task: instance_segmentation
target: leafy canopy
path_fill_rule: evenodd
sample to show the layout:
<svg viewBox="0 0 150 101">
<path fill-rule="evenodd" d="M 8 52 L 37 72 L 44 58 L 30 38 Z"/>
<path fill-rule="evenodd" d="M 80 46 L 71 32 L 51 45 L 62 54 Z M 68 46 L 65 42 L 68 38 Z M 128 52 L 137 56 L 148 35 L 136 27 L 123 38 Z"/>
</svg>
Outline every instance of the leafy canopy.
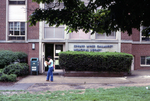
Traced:
<svg viewBox="0 0 150 101">
<path fill-rule="evenodd" d="M 96 32 L 100 33 L 104 33 L 105 31 L 108 35 L 111 31 L 116 31 L 120 29 L 124 32 L 125 31 L 127 31 L 130 36 L 132 33 L 132 28 L 135 28 L 140 29 L 140 25 L 148 27 L 150 26 L 150 1 L 148 0 L 81 0 L 54 0 L 32 0 L 32 1 L 45 4 L 45 8 L 38 8 L 33 12 L 28 21 L 32 27 L 34 24 L 35 26 L 38 21 L 45 21 L 51 26 L 55 25 L 58 26 L 62 24 L 69 26 L 66 28 L 70 31 L 78 31 L 79 29 L 83 29 L 86 33 L 92 30 L 92 34 Z M 145 30 L 149 30 L 149 27 L 148 29 Z M 97 9 L 100 8 L 99 10 Z"/>
</svg>

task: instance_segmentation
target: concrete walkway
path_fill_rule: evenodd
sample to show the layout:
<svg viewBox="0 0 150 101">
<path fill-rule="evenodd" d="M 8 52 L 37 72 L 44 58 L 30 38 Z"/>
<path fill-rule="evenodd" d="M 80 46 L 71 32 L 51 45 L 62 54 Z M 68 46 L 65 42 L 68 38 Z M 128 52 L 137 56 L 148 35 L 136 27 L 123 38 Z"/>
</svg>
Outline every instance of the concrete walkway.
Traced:
<svg viewBox="0 0 150 101">
<path fill-rule="evenodd" d="M 123 86 L 150 86 L 150 70 L 135 70 L 137 71 L 132 71 L 132 75 L 131 76 L 117 77 L 64 77 L 60 75 L 54 75 L 54 82 L 50 82 L 46 81 L 46 74 L 42 75 L 30 75 L 24 78 L 13 85 L 9 86 L 0 86 L 0 90 L 25 90 L 33 92 L 40 91 L 45 91 L 50 90 L 48 91 L 65 90 L 80 89 L 97 88 L 111 88 Z M 62 71 L 55 71 L 54 74 L 58 74 L 62 73 Z"/>
</svg>

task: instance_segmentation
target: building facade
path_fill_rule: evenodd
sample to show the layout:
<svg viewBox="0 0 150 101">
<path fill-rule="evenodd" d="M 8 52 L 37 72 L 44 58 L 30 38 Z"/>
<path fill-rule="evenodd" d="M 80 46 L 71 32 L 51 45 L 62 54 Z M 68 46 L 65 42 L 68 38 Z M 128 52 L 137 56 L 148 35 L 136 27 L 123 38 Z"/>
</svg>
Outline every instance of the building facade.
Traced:
<svg viewBox="0 0 150 101">
<path fill-rule="evenodd" d="M 36 24 L 36 26 L 29 27 L 29 23 L 25 22 L 30 18 L 28 18 L 36 8 L 45 8 L 45 4 L 38 4 L 34 2 L 31 1 L 33 0 L 2 0 L 0 4 L 1 9 L 0 10 L 0 50 L 5 50 L 20 51 L 24 52 L 28 54 L 28 63 L 30 67 L 30 58 L 35 57 L 39 58 L 39 72 L 42 73 L 45 71 L 44 62 L 45 61 L 47 56 L 50 55 L 52 56 L 55 62 L 55 68 L 58 69 L 60 68 L 58 58 L 59 58 L 58 53 L 61 51 L 83 51 L 104 52 L 108 51 L 113 52 L 123 52 L 132 54 L 134 57 L 132 66 L 132 70 L 141 69 L 149 69 L 150 67 L 150 59 L 149 61 L 150 52 L 148 51 L 150 48 L 150 44 L 149 39 L 144 37 L 141 32 L 135 29 L 133 29 L 133 34 L 129 37 L 127 33 L 122 33 L 121 31 L 113 32 L 108 36 L 106 36 L 105 32 L 104 34 L 100 34 L 96 33 L 92 35 L 91 36 L 90 32 L 86 34 L 81 30 L 76 33 L 75 32 L 67 34 L 65 30 L 66 26 L 64 25 L 57 27 L 54 26 L 50 27 L 43 21 Z M 143 29 L 143 27 L 140 28 Z"/>
</svg>

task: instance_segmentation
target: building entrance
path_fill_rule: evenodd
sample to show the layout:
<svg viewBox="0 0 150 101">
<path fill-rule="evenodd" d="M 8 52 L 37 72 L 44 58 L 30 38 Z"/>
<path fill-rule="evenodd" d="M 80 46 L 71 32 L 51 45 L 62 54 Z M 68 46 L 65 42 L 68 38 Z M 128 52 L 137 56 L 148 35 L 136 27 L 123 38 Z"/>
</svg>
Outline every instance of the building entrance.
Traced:
<svg viewBox="0 0 150 101">
<path fill-rule="evenodd" d="M 49 43 L 45 43 L 45 61 L 49 61 L 47 59 L 48 56 L 52 56 L 53 62 L 54 60 L 54 65 L 55 69 L 61 69 L 59 65 L 59 57 L 58 53 L 62 51 L 64 51 L 64 44 L 57 44 L 53 43 L 55 44 Z M 45 71 L 48 71 L 48 67 L 45 67 Z"/>
<path fill-rule="evenodd" d="M 54 56 L 53 58 L 54 54 L 53 56 L 54 48 L 54 44 L 45 44 L 45 61 L 49 61 L 47 59 L 48 56 L 51 56 L 54 61 Z M 45 71 L 48 71 L 48 67 L 45 67 Z"/>
</svg>

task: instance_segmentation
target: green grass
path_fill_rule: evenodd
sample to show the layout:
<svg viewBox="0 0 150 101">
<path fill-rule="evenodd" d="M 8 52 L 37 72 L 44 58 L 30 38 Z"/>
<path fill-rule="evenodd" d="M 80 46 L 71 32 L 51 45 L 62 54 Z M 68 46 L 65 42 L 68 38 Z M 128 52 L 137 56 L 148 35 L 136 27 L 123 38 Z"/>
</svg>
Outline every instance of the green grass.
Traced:
<svg viewBox="0 0 150 101">
<path fill-rule="evenodd" d="M 0 94 L 0 101 L 150 101 L 150 90 L 148 90 L 144 87 L 120 87 L 120 88 L 102 89 L 103 88 L 95 89 L 78 90 L 60 91 L 51 92 L 49 91 L 45 92 L 31 93 L 27 92 L 23 94 L 11 94 L 3 95 L 1 91 Z"/>
</svg>

